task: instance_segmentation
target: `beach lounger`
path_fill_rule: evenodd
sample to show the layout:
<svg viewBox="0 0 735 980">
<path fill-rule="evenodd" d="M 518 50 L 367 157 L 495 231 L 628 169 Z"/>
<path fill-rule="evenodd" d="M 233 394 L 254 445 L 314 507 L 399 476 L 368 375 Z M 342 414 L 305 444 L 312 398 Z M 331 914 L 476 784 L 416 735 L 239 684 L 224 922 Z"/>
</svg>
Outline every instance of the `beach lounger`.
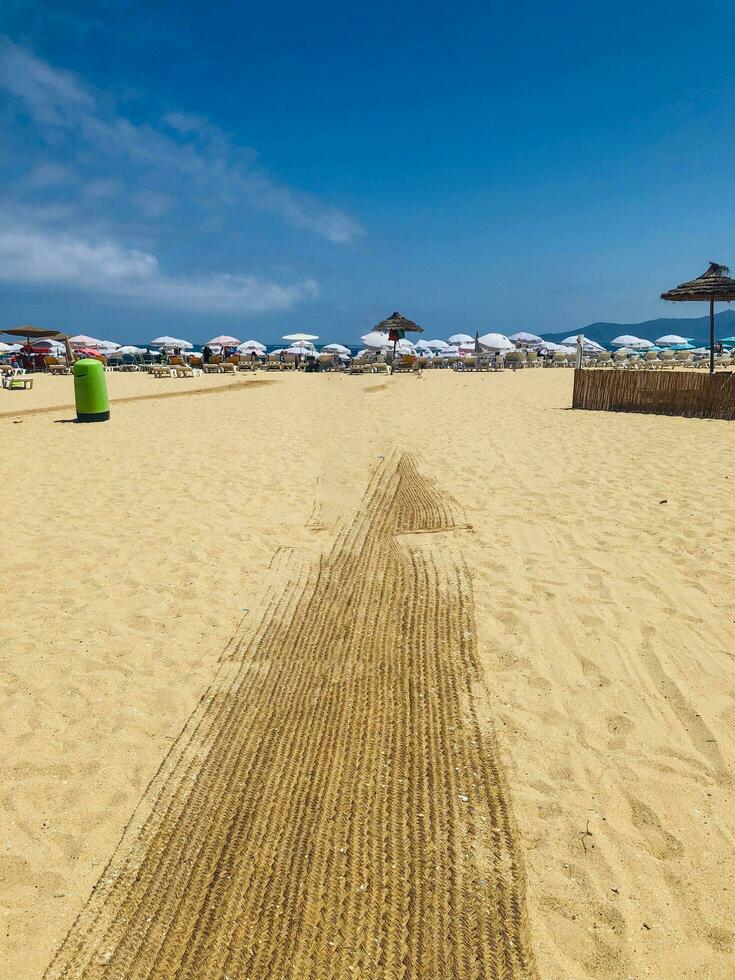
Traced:
<svg viewBox="0 0 735 980">
<path fill-rule="evenodd" d="M 392 373 L 409 373 L 413 371 L 417 360 L 415 355 L 406 354 L 396 358 L 392 365 Z"/>
<path fill-rule="evenodd" d="M 524 368 L 526 365 L 525 355 L 520 351 L 510 351 L 505 358 L 505 365 L 515 371 L 520 368 Z M 557 355 L 554 355 L 552 366 L 557 367 L 562 366 L 561 362 L 556 361 Z M 564 358 L 564 355 L 559 355 L 563 358 Z"/>
<path fill-rule="evenodd" d="M 220 373 L 220 369 L 221 365 L 218 363 L 205 363 L 203 366 L 204 373 L 209 374 Z"/>
<path fill-rule="evenodd" d="M 171 378 L 175 376 L 175 368 L 168 365 L 154 365 L 149 369 L 149 373 L 156 378 Z"/>
<path fill-rule="evenodd" d="M 220 373 L 235 374 L 236 372 L 236 364 L 228 361 L 219 365 Z"/>
<path fill-rule="evenodd" d="M 19 375 L 4 375 L 2 379 L 2 387 L 8 390 L 21 390 L 32 389 L 34 380 L 33 376 Z"/>
<path fill-rule="evenodd" d="M 69 369 L 64 361 L 63 363 L 59 358 L 52 356 L 46 356 L 44 359 L 46 370 L 52 374 L 69 374 Z"/>
</svg>

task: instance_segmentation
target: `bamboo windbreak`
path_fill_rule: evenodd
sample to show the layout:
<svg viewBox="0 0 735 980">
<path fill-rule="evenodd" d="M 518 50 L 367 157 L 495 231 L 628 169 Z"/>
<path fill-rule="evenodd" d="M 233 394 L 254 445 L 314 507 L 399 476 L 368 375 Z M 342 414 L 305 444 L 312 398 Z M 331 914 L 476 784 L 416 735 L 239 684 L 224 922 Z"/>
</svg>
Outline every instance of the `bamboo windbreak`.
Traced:
<svg viewBox="0 0 735 980">
<path fill-rule="evenodd" d="M 573 408 L 607 411 L 620 411 L 676 415 L 702 418 L 735 419 L 735 374 L 729 372 L 712 375 L 695 372 L 623 371 L 610 371 L 578 369 L 574 373 Z"/>
<path fill-rule="evenodd" d="M 420 475 L 412 458 L 401 454 L 382 463 L 355 518 L 319 560 L 309 564 L 290 553 L 279 557 L 291 576 L 288 589 L 271 596 L 260 620 L 236 634 L 216 677 L 146 795 L 113 858 L 48 971 L 46 977 L 185 978 L 251 978 L 255 980 L 315 980 L 350 976 L 386 980 L 436 978 L 534 978 L 537 974 L 529 939 L 521 850 L 495 733 L 476 714 L 477 693 L 482 687 L 475 640 L 472 584 L 455 539 L 467 532 L 454 503 Z"/>
</svg>

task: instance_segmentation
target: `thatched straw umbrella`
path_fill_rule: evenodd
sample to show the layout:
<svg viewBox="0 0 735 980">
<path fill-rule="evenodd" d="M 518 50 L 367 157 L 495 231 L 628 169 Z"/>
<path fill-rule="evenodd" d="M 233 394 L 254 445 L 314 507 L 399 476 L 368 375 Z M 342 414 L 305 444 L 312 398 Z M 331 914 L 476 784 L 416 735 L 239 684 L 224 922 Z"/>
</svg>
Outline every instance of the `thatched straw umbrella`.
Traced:
<svg viewBox="0 0 735 980">
<path fill-rule="evenodd" d="M 735 279 L 729 277 L 729 268 L 711 261 L 709 267 L 705 273 L 691 281 L 685 282 L 670 291 L 661 294 L 661 299 L 673 301 L 688 301 L 709 302 L 710 310 L 710 374 L 714 374 L 714 350 L 715 338 L 714 315 L 714 301 L 722 301 L 729 302 L 735 299 Z"/>
<path fill-rule="evenodd" d="M 423 328 L 395 311 L 385 320 L 374 327 L 375 331 L 388 333 L 393 342 L 393 357 L 395 358 L 398 340 L 403 339 L 405 332 L 423 332 Z"/>
</svg>

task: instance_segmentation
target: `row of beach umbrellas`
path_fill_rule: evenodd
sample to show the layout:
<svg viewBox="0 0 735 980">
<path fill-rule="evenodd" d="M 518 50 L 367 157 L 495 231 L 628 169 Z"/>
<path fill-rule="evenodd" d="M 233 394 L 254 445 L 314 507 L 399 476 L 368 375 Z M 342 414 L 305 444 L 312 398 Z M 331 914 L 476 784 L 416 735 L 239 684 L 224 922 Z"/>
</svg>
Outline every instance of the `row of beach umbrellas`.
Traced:
<svg viewBox="0 0 735 980">
<path fill-rule="evenodd" d="M 508 336 L 499 333 L 475 334 L 457 333 L 444 340 L 437 339 L 412 342 L 405 337 L 407 333 L 423 333 L 423 328 L 396 311 L 361 338 L 367 350 L 387 350 L 392 347 L 394 353 L 420 352 L 427 355 L 459 356 L 470 351 L 504 353 L 519 347 L 529 347 L 548 352 L 575 352 L 581 339 L 583 353 L 592 353 L 604 350 L 603 346 L 587 337 L 571 335 L 558 344 L 532 333 L 520 331 Z M 663 300 L 708 302 L 710 309 L 710 370 L 714 372 L 714 302 L 735 300 L 735 280 L 730 279 L 728 267 L 711 262 L 708 270 L 701 276 L 660 295 Z M 69 350 L 125 354 L 145 353 L 145 349 L 104 340 L 82 334 L 71 336 L 27 325 L 1 332 L 24 338 L 50 350 Z M 610 344 L 622 350 L 641 352 L 666 349 L 695 350 L 691 338 L 670 333 L 653 341 L 632 335 L 619 335 Z M 231 335 L 219 335 L 208 341 L 206 347 L 230 348 L 246 354 L 264 354 L 267 348 L 257 340 L 242 341 Z M 320 338 L 315 334 L 294 333 L 282 337 L 292 345 L 284 350 L 297 355 L 315 354 L 314 342 Z M 191 350 L 194 346 L 186 340 L 169 336 L 161 336 L 150 341 L 150 348 Z M 321 350 L 341 356 L 349 356 L 349 348 L 338 344 L 328 344 Z M 19 344 L 0 344 L 0 354 L 19 349 Z M 722 338 L 722 343 L 735 344 L 735 337 Z"/>
</svg>

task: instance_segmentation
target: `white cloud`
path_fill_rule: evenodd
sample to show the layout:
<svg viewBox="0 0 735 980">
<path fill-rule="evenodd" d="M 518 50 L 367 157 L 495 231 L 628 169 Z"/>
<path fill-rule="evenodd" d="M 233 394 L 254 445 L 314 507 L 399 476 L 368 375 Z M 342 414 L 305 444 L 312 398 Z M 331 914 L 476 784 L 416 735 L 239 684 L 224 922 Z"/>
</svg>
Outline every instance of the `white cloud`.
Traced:
<svg viewBox="0 0 735 980">
<path fill-rule="evenodd" d="M 0 228 L 0 280 L 78 289 L 177 309 L 224 313 L 243 313 L 287 310 L 299 301 L 316 296 L 319 290 L 312 279 L 287 285 L 264 281 L 254 276 L 221 273 L 184 279 L 161 274 L 156 256 L 142 251 L 123 247 L 113 241 L 89 241 L 71 236 L 48 233 L 35 228 L 11 226 Z"/>
<path fill-rule="evenodd" d="M 0 228 L 0 278 L 7 281 L 70 285 L 86 288 L 103 289 L 127 280 L 139 280 L 154 276 L 159 265 L 155 256 L 138 250 L 122 248 L 113 242 L 92 243 L 69 236 L 48 234 L 29 228 Z"/>
<path fill-rule="evenodd" d="M 0 38 L 0 86 L 24 101 L 38 122 L 62 125 L 72 120 L 76 113 L 92 107 L 93 99 L 71 73 L 54 68 L 5 38 Z"/>
<path fill-rule="evenodd" d="M 334 243 L 347 243 L 363 233 L 360 223 L 343 211 L 281 184 L 255 165 L 256 155 L 251 149 L 234 145 L 228 135 L 201 117 L 181 112 L 169 112 L 158 125 L 137 124 L 119 113 L 105 99 L 97 97 L 72 74 L 55 68 L 8 40 L 0 39 L 0 86 L 21 102 L 39 133 L 55 146 L 66 136 L 66 151 L 87 168 L 94 159 L 110 178 L 110 169 L 131 170 L 138 191 L 176 193 L 190 206 L 196 193 L 209 210 L 218 207 L 230 214 L 243 207 L 269 212 L 292 226 L 304 228 Z"/>
<path fill-rule="evenodd" d="M 61 164 L 51 163 L 42 163 L 33 167 L 24 179 L 25 185 L 30 188 L 41 189 L 61 186 L 74 181 L 74 173 L 70 168 Z"/>
</svg>

